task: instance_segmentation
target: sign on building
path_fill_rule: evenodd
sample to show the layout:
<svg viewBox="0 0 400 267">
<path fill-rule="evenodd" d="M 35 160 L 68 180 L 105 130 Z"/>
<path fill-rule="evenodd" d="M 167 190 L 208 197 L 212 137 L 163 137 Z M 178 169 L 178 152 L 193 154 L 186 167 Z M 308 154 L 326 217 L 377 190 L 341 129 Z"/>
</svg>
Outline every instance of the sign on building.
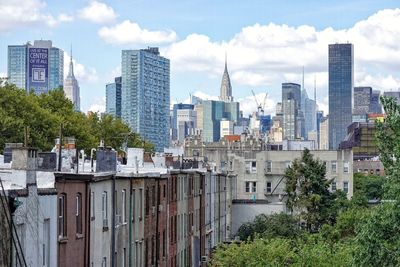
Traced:
<svg viewBox="0 0 400 267">
<path fill-rule="evenodd" d="M 37 94 L 46 93 L 48 92 L 48 74 L 49 76 L 48 69 L 48 57 L 49 53 L 47 48 L 39 48 L 30 47 L 28 50 L 28 70 L 29 76 L 28 83 L 28 87 L 27 87 L 29 91 L 34 90 Z"/>
</svg>

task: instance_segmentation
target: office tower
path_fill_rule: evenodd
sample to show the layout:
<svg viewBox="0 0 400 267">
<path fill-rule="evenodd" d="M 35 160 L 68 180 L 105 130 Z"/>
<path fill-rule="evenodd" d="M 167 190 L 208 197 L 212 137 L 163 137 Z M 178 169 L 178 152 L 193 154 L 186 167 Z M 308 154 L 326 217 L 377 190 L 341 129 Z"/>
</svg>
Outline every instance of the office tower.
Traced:
<svg viewBox="0 0 400 267">
<path fill-rule="evenodd" d="M 400 91 L 385 91 L 383 95 L 386 97 L 391 97 L 395 98 L 395 99 L 399 105 L 400 103 Z"/>
<path fill-rule="evenodd" d="M 195 104 L 194 110 L 196 113 L 196 129 L 195 134 L 198 135 L 202 135 L 203 131 L 203 105 L 201 104 L 197 104 L 196 106 Z"/>
<path fill-rule="evenodd" d="M 72 50 L 71 52 L 71 56 L 69 68 L 69 71 L 64 83 L 64 92 L 67 98 L 71 100 L 74 105 L 75 110 L 80 111 L 80 88 L 78 83 L 74 75 L 72 57 Z"/>
<path fill-rule="evenodd" d="M 130 126 L 132 131 L 140 134 L 143 139 L 154 144 L 156 151 L 163 151 L 164 147 L 168 147 L 169 143 L 169 120 L 168 120 L 170 100 L 170 64 L 169 60 L 161 56 L 157 47 L 150 47 L 146 49 L 134 50 L 123 50 L 121 67 L 122 77 L 121 100 L 121 118 Z"/>
<path fill-rule="evenodd" d="M 171 139 L 174 140 L 178 140 L 178 119 L 177 121 L 178 115 L 178 110 L 194 110 L 194 105 L 190 104 L 177 103 L 179 104 L 173 104 L 173 114 L 171 128 L 172 134 Z"/>
<path fill-rule="evenodd" d="M 196 111 L 193 110 L 193 107 L 192 107 L 188 109 L 177 109 L 176 112 L 176 125 L 177 133 L 176 131 L 177 138 L 172 140 L 176 140 L 181 144 L 183 144 L 186 137 L 190 135 L 194 135 L 195 134 L 196 124 Z"/>
<path fill-rule="evenodd" d="M 320 132 L 319 145 L 319 149 L 322 150 L 329 150 L 329 117 L 327 116 L 328 117 L 324 117 L 321 119 L 320 128 Z"/>
<path fill-rule="evenodd" d="M 380 103 L 380 91 L 378 90 L 372 90 L 371 100 L 370 105 L 370 113 L 379 114 L 383 113 L 382 112 L 382 107 Z"/>
<path fill-rule="evenodd" d="M 372 93 L 372 88 L 370 87 L 354 87 L 354 103 L 353 114 L 361 115 L 362 114 L 366 114 L 370 112 L 370 108 Z"/>
<path fill-rule="evenodd" d="M 121 118 L 121 96 L 122 78 L 120 77 L 115 77 L 114 82 L 115 83 L 110 83 L 106 85 L 106 113 L 112 115 L 117 118 Z"/>
<path fill-rule="evenodd" d="M 353 45 L 348 43 L 346 44 L 333 44 L 329 45 L 329 149 L 337 149 L 341 141 L 343 141 L 347 133 L 347 128 L 352 122 L 353 90 L 354 68 L 353 64 L 354 60 Z"/>
<path fill-rule="evenodd" d="M 231 120 L 222 119 L 220 122 L 220 137 L 222 138 L 227 135 L 232 135 L 234 131 L 234 122 L 230 121 Z"/>
<path fill-rule="evenodd" d="M 25 89 L 28 91 L 34 90 L 37 94 L 46 93 L 50 90 L 63 87 L 64 75 L 64 54 L 63 50 L 52 46 L 52 42 L 48 40 L 35 40 L 33 46 L 29 42 L 24 45 L 8 45 L 8 72 L 9 82 L 20 88 Z"/>
<path fill-rule="evenodd" d="M 298 115 L 301 105 L 301 92 L 299 84 L 291 83 L 282 83 L 282 100 L 283 122 L 283 138 L 286 139 L 292 140 L 298 137 Z"/>
<path fill-rule="evenodd" d="M 316 124 L 317 130 L 318 140 L 318 144 L 320 144 L 320 132 L 321 120 L 323 119 L 324 115 L 323 116 L 323 111 L 317 111 L 316 116 Z"/>
<path fill-rule="evenodd" d="M 227 67 L 227 60 L 225 56 L 225 66 L 223 75 L 221 83 L 220 92 L 220 100 L 223 101 L 227 102 L 231 102 L 233 101 L 232 90 L 230 79 Z"/>
</svg>

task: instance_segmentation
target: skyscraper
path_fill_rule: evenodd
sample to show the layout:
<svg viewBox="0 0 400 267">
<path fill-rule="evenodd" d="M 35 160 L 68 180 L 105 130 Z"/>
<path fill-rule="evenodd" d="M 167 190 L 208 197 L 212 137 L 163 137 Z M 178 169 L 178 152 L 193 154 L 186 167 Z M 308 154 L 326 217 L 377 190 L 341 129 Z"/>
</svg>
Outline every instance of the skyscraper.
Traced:
<svg viewBox="0 0 400 267">
<path fill-rule="evenodd" d="M 354 68 L 353 64 L 354 60 L 353 45 L 348 43 L 346 44 L 333 44 L 329 45 L 329 149 L 337 149 L 341 141 L 343 141 L 347 133 L 347 128 L 352 122 L 353 90 Z"/>
<path fill-rule="evenodd" d="M 362 114 L 366 114 L 370 112 L 370 108 L 372 95 L 372 88 L 370 87 L 354 87 L 354 103 L 353 114 L 361 115 Z"/>
<path fill-rule="evenodd" d="M 283 138 L 285 139 L 292 140 L 296 138 L 298 134 L 298 115 L 301 105 L 301 92 L 300 85 L 295 83 L 282 83 L 282 99 L 283 121 Z"/>
<path fill-rule="evenodd" d="M 64 54 L 63 50 L 52 46 L 52 42 L 48 40 L 36 40 L 32 46 L 29 42 L 24 45 L 8 45 L 8 72 L 9 82 L 16 85 L 18 87 L 28 91 L 33 90 L 37 93 L 46 93 L 50 90 L 63 86 L 64 76 Z"/>
<path fill-rule="evenodd" d="M 130 126 L 132 131 L 140 134 L 145 141 L 153 143 L 157 151 L 162 151 L 164 148 L 169 146 L 169 127 L 170 83 L 170 64 L 169 60 L 161 56 L 157 47 L 148 47 L 150 48 L 137 50 L 123 50 L 121 67 L 122 77 L 121 100 L 121 118 Z"/>
<path fill-rule="evenodd" d="M 227 66 L 227 60 L 225 56 L 225 64 L 224 71 L 221 83 L 220 92 L 220 100 L 223 101 L 228 102 L 232 102 L 233 100 L 232 92 L 232 88 L 228 71 Z"/>
<path fill-rule="evenodd" d="M 107 84 L 106 87 L 106 113 L 112 115 L 117 118 L 121 118 L 121 84 L 122 78 L 120 77 L 116 77 L 114 83 Z"/>
<path fill-rule="evenodd" d="M 194 105 L 190 104 L 186 104 L 180 103 L 173 105 L 173 111 L 172 123 L 171 127 L 172 133 L 171 139 L 174 140 L 178 140 L 178 110 L 187 110 L 187 114 L 191 113 L 188 111 L 194 109 Z"/>
<path fill-rule="evenodd" d="M 372 90 L 371 100 L 370 105 L 370 113 L 381 114 L 382 112 L 382 107 L 380 103 L 380 91 L 378 90 Z"/>
<path fill-rule="evenodd" d="M 64 92 L 67 98 L 71 100 L 74 105 L 75 110 L 80 111 L 80 88 L 78 82 L 75 77 L 74 74 L 72 56 L 72 50 L 71 52 L 71 56 L 69 68 L 69 71 L 64 83 Z"/>
</svg>

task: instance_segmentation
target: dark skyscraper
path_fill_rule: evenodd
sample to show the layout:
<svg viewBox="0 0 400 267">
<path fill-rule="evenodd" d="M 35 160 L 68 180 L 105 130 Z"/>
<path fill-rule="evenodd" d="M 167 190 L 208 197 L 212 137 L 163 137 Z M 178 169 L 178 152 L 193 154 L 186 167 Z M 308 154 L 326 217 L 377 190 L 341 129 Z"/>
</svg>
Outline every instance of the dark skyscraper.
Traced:
<svg viewBox="0 0 400 267">
<path fill-rule="evenodd" d="M 354 105 L 353 114 L 357 114 L 357 115 L 369 113 L 370 112 L 370 108 L 372 93 L 372 88 L 370 87 L 354 87 Z"/>
<path fill-rule="evenodd" d="M 298 124 L 298 116 L 301 106 L 301 85 L 294 83 L 282 83 L 282 98 L 283 120 L 283 135 L 284 139 L 292 140 L 298 137 L 299 132 L 298 129 L 299 125 Z"/>
<path fill-rule="evenodd" d="M 382 107 L 380 103 L 380 91 L 378 90 L 372 90 L 371 100 L 370 105 L 370 113 L 375 113 L 379 114 L 382 113 Z"/>
<path fill-rule="evenodd" d="M 341 141 L 343 141 L 347 133 L 347 128 L 352 122 L 353 83 L 354 75 L 354 66 L 353 64 L 354 60 L 353 45 L 348 43 L 346 44 L 333 44 L 329 45 L 329 149 L 337 149 Z"/>
</svg>

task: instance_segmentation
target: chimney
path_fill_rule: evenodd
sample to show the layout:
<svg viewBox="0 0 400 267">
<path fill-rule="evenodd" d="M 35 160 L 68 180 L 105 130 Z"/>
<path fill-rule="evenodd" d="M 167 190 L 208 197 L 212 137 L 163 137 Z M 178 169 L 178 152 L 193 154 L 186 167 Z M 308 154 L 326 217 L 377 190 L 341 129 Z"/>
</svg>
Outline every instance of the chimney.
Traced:
<svg viewBox="0 0 400 267">
<path fill-rule="evenodd" d="M 37 156 L 38 152 L 37 149 L 33 148 L 21 147 L 14 147 L 12 150 L 12 163 L 11 168 L 16 170 L 20 170 L 35 171 L 37 168 Z"/>
</svg>

